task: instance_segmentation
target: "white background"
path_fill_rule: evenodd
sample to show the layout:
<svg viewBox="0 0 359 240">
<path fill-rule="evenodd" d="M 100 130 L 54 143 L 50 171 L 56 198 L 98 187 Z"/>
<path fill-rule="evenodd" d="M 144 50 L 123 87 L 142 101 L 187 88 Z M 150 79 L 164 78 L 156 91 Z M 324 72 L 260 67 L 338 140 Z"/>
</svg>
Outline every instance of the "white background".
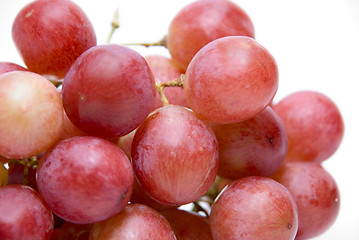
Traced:
<svg viewBox="0 0 359 240">
<path fill-rule="evenodd" d="M 341 111 L 345 124 L 345 135 L 341 147 L 331 158 L 324 162 L 324 167 L 331 173 L 338 183 L 341 194 L 341 207 L 339 216 L 333 226 L 324 234 L 316 239 L 327 240 L 336 239 L 355 240 L 359 239 L 359 182 L 358 135 L 359 131 L 358 127 L 359 119 L 358 114 L 359 94 L 358 90 L 359 70 L 359 0 L 303 0 L 299 1 L 277 0 L 235 0 L 249 15 L 254 23 L 256 34 L 256 40 L 268 49 L 276 59 L 279 67 L 280 78 L 279 87 L 275 100 L 279 100 L 292 92 L 300 90 L 317 90 L 329 96 L 337 105 Z M 99 44 L 104 44 L 111 29 L 110 25 L 115 9 L 119 7 L 121 28 L 114 35 L 111 43 L 151 42 L 159 40 L 166 34 L 170 21 L 179 10 L 193 0 L 172 1 L 168 0 L 106 0 L 98 1 L 74 0 L 87 14 L 94 26 Z M 23 65 L 22 61 L 17 52 L 11 38 L 11 29 L 12 23 L 17 13 L 30 0 L 0 0 L 0 61 L 8 61 Z M 135 47 L 143 55 L 156 53 L 169 56 L 166 49 L 158 47 L 147 49 L 143 47 Z"/>
</svg>

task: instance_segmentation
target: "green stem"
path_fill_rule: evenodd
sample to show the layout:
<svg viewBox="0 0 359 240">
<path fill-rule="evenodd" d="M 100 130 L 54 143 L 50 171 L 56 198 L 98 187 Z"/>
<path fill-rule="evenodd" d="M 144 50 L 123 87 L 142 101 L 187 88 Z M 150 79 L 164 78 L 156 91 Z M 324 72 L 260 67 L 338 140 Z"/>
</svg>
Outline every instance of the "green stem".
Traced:
<svg viewBox="0 0 359 240">
<path fill-rule="evenodd" d="M 165 95 L 163 90 L 164 90 L 165 87 L 183 87 L 184 76 L 186 75 L 182 74 L 180 77 L 180 78 L 173 80 L 161 83 L 156 83 L 156 88 L 160 95 L 163 106 L 165 106 L 169 105 L 169 102 Z"/>
<path fill-rule="evenodd" d="M 113 19 L 111 23 L 112 28 L 107 40 L 107 44 L 109 44 L 115 31 L 120 27 L 119 22 L 119 9 L 117 8 L 114 15 Z"/>
<path fill-rule="evenodd" d="M 150 43 L 131 43 L 123 44 L 121 45 L 134 46 L 142 46 L 146 47 L 159 46 L 166 47 L 167 49 L 167 36 L 164 36 L 162 39 L 156 42 Z"/>
</svg>

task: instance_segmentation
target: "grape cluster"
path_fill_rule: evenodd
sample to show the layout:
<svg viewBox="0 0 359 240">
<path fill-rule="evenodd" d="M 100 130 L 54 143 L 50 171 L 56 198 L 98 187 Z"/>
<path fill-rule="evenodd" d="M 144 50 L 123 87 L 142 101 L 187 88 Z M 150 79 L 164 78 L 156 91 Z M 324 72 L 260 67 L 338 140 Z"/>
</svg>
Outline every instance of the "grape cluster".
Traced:
<svg viewBox="0 0 359 240">
<path fill-rule="evenodd" d="M 339 212 L 340 198 L 338 187 L 334 179 L 321 163 L 331 157 L 339 147 L 343 137 L 344 127 L 342 116 L 333 101 L 321 93 L 312 91 L 300 91 L 293 93 L 277 102 L 273 101 L 278 88 L 279 72 L 275 59 L 267 49 L 255 40 L 253 23 L 244 10 L 230 0 L 196 0 L 179 11 L 170 24 L 169 30 L 161 44 L 168 49 L 170 57 L 159 55 L 143 56 L 129 46 L 118 44 L 97 44 L 95 32 L 84 11 L 71 0 L 36 0 L 25 6 L 13 21 L 12 38 L 27 68 L 8 62 L 0 62 L 0 159 L 3 164 L 0 168 L 0 239 L 153 239 L 233 240 L 244 239 L 269 240 L 309 239 L 322 234 L 333 224 Z"/>
</svg>

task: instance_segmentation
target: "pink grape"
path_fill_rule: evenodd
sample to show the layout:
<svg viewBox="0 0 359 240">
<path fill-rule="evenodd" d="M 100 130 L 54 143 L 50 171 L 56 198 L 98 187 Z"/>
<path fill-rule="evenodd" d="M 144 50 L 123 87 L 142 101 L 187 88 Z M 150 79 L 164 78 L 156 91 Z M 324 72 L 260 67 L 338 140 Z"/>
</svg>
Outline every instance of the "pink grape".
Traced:
<svg viewBox="0 0 359 240">
<path fill-rule="evenodd" d="M 192 60 L 186 71 L 184 81 L 184 90 L 187 102 L 192 110 L 208 121 L 218 124 L 226 124 L 238 122 L 250 119 L 260 112 L 270 103 L 276 92 L 278 85 L 278 71 L 276 61 L 267 50 L 253 39 L 249 37 L 239 36 L 231 36 L 215 40 L 208 44 L 200 50 Z"/>
<path fill-rule="evenodd" d="M 337 184 L 334 179 L 322 166 L 317 163 L 307 162 L 291 162 L 283 165 L 272 177 L 274 179 L 285 186 L 291 193 L 295 201 L 298 208 L 298 215 L 299 225 L 296 240 L 313 238 L 325 232 L 335 221 L 338 215 L 340 206 L 340 196 Z"/>
<path fill-rule="evenodd" d="M 246 12 L 232 1 L 222 0 L 212 0 L 210 1 L 195 1 L 182 9 L 174 18 L 170 24 L 167 39 L 167 47 L 172 57 L 179 67 L 185 70 L 193 57 L 203 46 L 216 39 L 227 36 L 234 36 L 239 35 L 253 37 L 254 39 L 254 27 L 252 22 Z"/>
<path fill-rule="evenodd" d="M 0 238 L 6 240 L 18 240 L 49 239 L 53 231 L 54 219 L 51 211 L 37 192 L 31 188 L 23 185 L 10 185 L 0 188 Z"/>
<path fill-rule="evenodd" d="M 344 123 L 340 112 L 334 102 L 325 95 L 321 93 L 313 91 L 299 91 L 291 94 L 279 101 L 273 108 L 282 120 L 285 126 L 288 138 L 288 143 L 287 158 L 296 159 L 302 161 L 308 161 L 320 163 L 332 156 L 340 146 L 344 133 Z"/>
<path fill-rule="evenodd" d="M 297 208 L 294 200 L 290 193 L 284 186 L 273 180 L 267 177 L 257 176 L 250 176 L 237 179 L 223 190 L 212 206 L 209 220 L 213 238 L 215 240 L 225 239 L 230 240 L 250 240 L 254 239 L 259 240 L 266 240 L 270 239 L 283 240 L 293 240 L 296 235 L 298 227 L 298 221 Z"/>
<path fill-rule="evenodd" d="M 41 153 L 53 145 L 59 137 L 63 126 L 63 119 L 62 112 L 63 110 L 61 98 L 54 85 L 50 83 L 47 79 L 35 73 L 24 71 L 13 71 L 0 75 L 0 137 L 0 155 L 10 158 L 18 158 L 16 159 L 26 158 L 37 155 Z"/>
<path fill-rule="evenodd" d="M 82 9 L 70 0 L 37 0 L 30 3 L 23 8 L 18 14 L 13 22 L 12 31 L 12 36 L 16 46 L 25 63 L 29 70 L 42 75 L 47 75 L 59 78 L 63 78 L 74 61 L 80 54 L 91 47 L 96 45 L 96 36 L 92 24 Z"/>
<path fill-rule="evenodd" d="M 28 71 L 27 69 L 17 64 L 9 62 L 0 62 L 0 75 L 7 72 L 14 71 Z"/>
<path fill-rule="evenodd" d="M 211 128 L 201 120 L 192 112 L 188 109 L 180 106 L 172 105 L 168 105 L 153 112 L 141 125 L 137 130 L 133 140 L 131 154 L 135 173 L 138 180 L 144 191 L 154 199 L 162 203 L 170 205 L 180 205 L 189 203 L 194 201 L 203 195 L 211 186 L 215 179 L 218 167 L 218 146 L 216 138 Z"/>
<path fill-rule="evenodd" d="M 89 240 L 101 239 L 102 240 L 115 240 L 119 239 L 134 240 L 177 240 L 167 220 L 159 213 L 146 205 L 138 204 L 129 204 L 118 214 L 102 222 L 95 223 L 91 230 Z"/>
<path fill-rule="evenodd" d="M 178 209 L 172 209 L 170 210 L 162 211 L 161 213 L 167 220 L 170 224 L 178 240 L 213 240 L 208 220 L 207 218 L 196 213 Z"/>
<path fill-rule="evenodd" d="M 156 83 L 162 83 L 174 80 L 179 79 L 184 72 L 177 67 L 174 63 L 172 59 L 164 56 L 158 55 L 150 55 L 145 57 L 154 75 Z M 164 87 L 164 93 L 170 104 L 178 105 L 188 107 L 184 94 L 182 87 Z M 163 106 L 161 99 L 159 94 L 157 93 L 156 98 L 155 109 Z"/>
<path fill-rule="evenodd" d="M 268 107 L 249 120 L 231 124 L 217 125 L 212 126 L 217 138 L 219 146 L 219 167 L 218 174 L 222 177 L 229 178 L 234 180 L 240 177 L 253 175 L 264 176 L 268 176 L 274 173 L 281 165 L 285 158 L 287 147 L 287 138 L 284 125 L 281 120 L 271 108 Z"/>
<path fill-rule="evenodd" d="M 128 158 L 131 159 L 131 152 L 133 139 L 136 132 L 136 129 L 131 132 L 127 134 L 126 135 L 119 138 L 117 142 L 118 146 L 122 149 Z"/>
<path fill-rule="evenodd" d="M 82 131 L 91 135 L 99 136 L 108 138 L 112 137 L 125 135 L 137 128 L 153 109 L 156 95 L 155 81 L 152 72 L 145 59 L 138 53 L 130 48 L 119 45 L 109 44 L 94 47 L 88 50 L 79 57 L 71 67 L 64 80 L 62 88 L 62 94 L 65 111 L 72 123 Z"/>
<path fill-rule="evenodd" d="M 134 178 L 130 162 L 121 149 L 112 143 L 100 138 L 89 136 L 79 136 L 64 140 L 45 153 L 40 160 L 37 172 L 37 182 L 39 191 L 54 213 L 65 220 L 71 222 L 79 224 L 87 224 L 92 223 L 106 219 L 114 215 L 123 209 L 129 201 L 133 188 Z"/>
</svg>

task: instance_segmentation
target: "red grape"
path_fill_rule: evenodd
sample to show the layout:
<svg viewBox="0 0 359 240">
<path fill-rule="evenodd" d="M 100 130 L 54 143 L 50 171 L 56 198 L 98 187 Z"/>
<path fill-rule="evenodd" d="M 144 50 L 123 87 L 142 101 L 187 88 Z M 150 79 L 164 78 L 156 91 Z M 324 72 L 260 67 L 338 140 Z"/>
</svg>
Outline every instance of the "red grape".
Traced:
<svg viewBox="0 0 359 240">
<path fill-rule="evenodd" d="M 153 112 L 141 125 L 137 130 L 133 140 L 131 153 L 135 174 L 144 191 L 156 200 L 162 203 L 172 205 L 178 205 L 190 203 L 205 194 L 215 180 L 218 167 L 218 146 L 217 141 L 212 129 L 189 110 L 183 107 L 174 105 L 168 105 Z"/>
<path fill-rule="evenodd" d="M 219 124 L 224 124 L 233 123 L 249 119 L 253 117 L 261 111 L 270 103 L 276 92 L 278 85 L 278 70 L 275 60 L 269 52 L 252 38 L 240 36 L 232 36 L 215 40 L 208 44 L 200 50 L 192 60 L 186 72 L 184 80 L 184 90 L 187 102 L 191 109 L 208 121 Z"/>
<path fill-rule="evenodd" d="M 283 186 L 270 178 L 258 176 L 250 176 L 237 179 L 224 189 L 212 206 L 209 221 L 214 240 L 220 239 L 235 240 L 239 239 L 243 240 L 250 239 L 262 240 L 272 239 L 281 240 L 294 239 L 296 235 L 298 227 L 298 223 L 297 208 L 293 198 L 287 189 Z"/>
<path fill-rule="evenodd" d="M 344 133 L 344 125 L 343 120 L 338 108 L 328 97 L 321 93 L 313 91 L 300 91 L 291 94 L 277 103 L 273 108 L 282 120 L 285 126 L 288 138 L 288 143 L 287 158 L 296 159 L 302 161 L 310 161 L 320 163 L 332 156 L 339 146 L 342 140 Z"/>
<path fill-rule="evenodd" d="M 37 173 L 37 182 L 39 191 L 52 210 L 60 217 L 67 221 L 80 224 L 85 224 L 92 223 L 106 219 L 112 216 L 122 210 L 128 202 L 132 191 L 134 178 L 130 162 L 121 149 L 112 143 L 100 138 L 89 136 L 79 136 L 64 140 L 59 143 L 53 148 L 47 151 L 40 160 Z"/>
<path fill-rule="evenodd" d="M 120 45 L 109 44 L 94 47 L 88 50 L 79 57 L 71 67 L 63 82 L 62 93 L 65 111 L 71 122 L 81 130 L 89 134 L 108 138 L 112 137 L 125 135 L 138 127 L 153 109 L 156 95 L 155 81 L 152 73 L 145 59 L 137 52 L 129 48 Z"/>
<path fill-rule="evenodd" d="M 174 18 L 171 22 L 170 25 L 167 38 L 167 47 L 174 61 L 184 70 L 185 70 L 193 57 L 201 48 L 210 42 L 221 37 L 241 35 L 245 36 L 254 37 L 254 27 L 252 21 L 244 10 L 231 1 L 223 0 L 212 0 L 210 1 L 195 1 L 182 9 Z"/>
<path fill-rule="evenodd" d="M 20 240 L 49 239 L 53 231 L 54 219 L 51 210 L 46 205 L 39 194 L 31 188 L 23 185 L 9 185 L 4 187 L 0 188 L 0 238 L 5 240 Z"/>
<path fill-rule="evenodd" d="M 162 211 L 161 213 L 167 220 L 170 224 L 178 240 L 213 240 L 209 224 L 208 219 L 196 213 L 178 209 L 172 209 L 170 210 Z"/>
<path fill-rule="evenodd" d="M 295 200 L 298 210 L 298 218 L 299 224 L 296 240 L 312 238 L 318 236 L 327 230 L 334 222 L 339 212 L 340 202 L 339 190 L 334 179 L 322 166 L 317 163 L 307 162 L 291 162 L 283 165 L 272 177 L 274 179 L 285 186 L 291 193 Z"/>
<path fill-rule="evenodd" d="M 179 69 L 173 62 L 173 60 L 167 57 L 159 55 L 150 55 L 145 57 L 154 75 L 156 83 L 162 83 L 174 80 L 179 79 L 184 72 Z M 170 104 L 178 105 L 187 107 L 188 105 L 185 98 L 183 90 L 181 87 L 164 87 L 164 93 Z M 163 106 L 161 99 L 159 94 L 157 94 L 156 98 L 155 109 Z"/>
<path fill-rule="evenodd" d="M 81 136 L 88 135 L 82 131 L 71 122 L 67 115 L 65 111 L 63 111 L 63 126 L 61 134 L 58 140 L 58 141 L 70 138 L 76 136 Z"/>
<path fill-rule="evenodd" d="M 8 171 L 3 164 L 0 164 L 0 187 L 7 185 L 8 181 Z"/>
<path fill-rule="evenodd" d="M 101 239 L 102 240 L 115 240 L 119 239 L 134 240 L 175 240 L 176 238 L 167 220 L 159 213 L 146 205 L 138 204 L 129 204 L 118 214 L 104 221 L 97 223 L 95 223 L 91 230 L 89 240 Z"/>
<path fill-rule="evenodd" d="M 96 36 L 91 23 L 81 8 L 70 0 L 37 0 L 30 3 L 23 8 L 18 14 L 13 22 L 12 33 L 13 39 L 18 50 L 29 70 L 44 75 L 50 75 L 59 78 L 63 78 L 73 62 L 79 55 L 89 48 L 96 45 Z"/>
<path fill-rule="evenodd" d="M 1 74 L 12 71 L 27 71 L 27 69 L 21 66 L 14 63 L 6 62 L 0 62 L 0 74 Z"/>
<path fill-rule="evenodd" d="M 127 134 L 126 135 L 119 138 L 117 142 L 118 146 L 122 149 L 129 159 L 131 159 L 131 151 L 133 139 L 136 132 L 136 129 L 131 132 Z"/>
<path fill-rule="evenodd" d="M 236 179 L 240 177 L 253 175 L 268 176 L 274 173 L 281 165 L 285 157 L 287 146 L 287 138 L 284 126 L 281 120 L 271 108 L 268 107 L 251 119 L 237 123 L 221 125 L 216 125 L 212 126 L 217 138 L 219 146 L 219 166 L 218 175 L 225 178 Z"/>
<path fill-rule="evenodd" d="M 40 154 L 55 143 L 60 135 L 63 124 L 63 109 L 60 95 L 54 85 L 40 75 L 26 71 L 13 71 L 0 75 L 0 137 L 0 155 L 11 158 L 26 158 Z"/>
</svg>

